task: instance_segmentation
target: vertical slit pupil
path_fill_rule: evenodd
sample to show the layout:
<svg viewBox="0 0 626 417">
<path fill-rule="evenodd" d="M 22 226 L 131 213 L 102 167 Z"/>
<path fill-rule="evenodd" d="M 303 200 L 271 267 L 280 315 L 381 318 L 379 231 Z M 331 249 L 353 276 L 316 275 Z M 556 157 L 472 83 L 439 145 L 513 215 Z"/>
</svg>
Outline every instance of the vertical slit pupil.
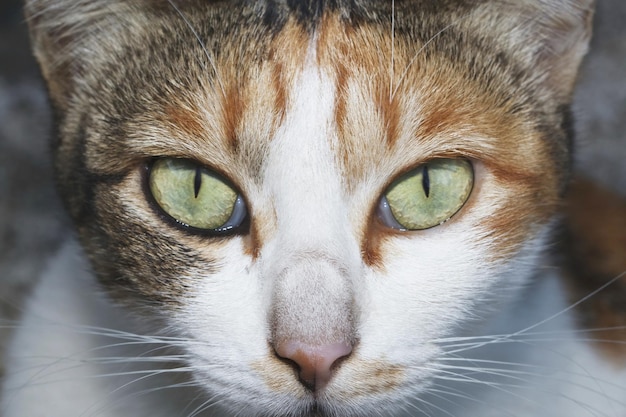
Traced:
<svg viewBox="0 0 626 417">
<path fill-rule="evenodd" d="M 195 172 L 194 183 L 194 193 L 196 199 L 198 197 L 202 182 L 201 173 L 201 168 L 197 167 Z"/>
<path fill-rule="evenodd" d="M 422 171 L 422 184 L 424 192 L 427 198 L 429 197 L 430 191 L 430 181 L 429 177 L 428 166 L 424 164 Z"/>
</svg>

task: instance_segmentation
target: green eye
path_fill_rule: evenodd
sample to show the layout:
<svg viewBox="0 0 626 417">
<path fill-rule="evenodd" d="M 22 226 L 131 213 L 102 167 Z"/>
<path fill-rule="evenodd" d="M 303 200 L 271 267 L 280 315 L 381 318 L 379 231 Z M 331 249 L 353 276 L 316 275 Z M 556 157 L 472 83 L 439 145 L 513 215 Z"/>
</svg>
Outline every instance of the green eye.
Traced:
<svg viewBox="0 0 626 417">
<path fill-rule="evenodd" d="M 421 230 L 436 226 L 446 221 L 460 210 L 469 197 L 473 186 L 473 170 L 471 165 L 468 161 L 461 159 L 436 159 L 420 166 L 412 171 L 402 176 L 392 183 L 385 193 L 379 206 L 379 214 L 384 223 L 390 227 L 406 230 Z"/>
<path fill-rule="evenodd" d="M 246 208 L 241 197 L 224 179 L 217 175 L 189 160 L 169 158 L 155 160 L 151 168 L 149 176 L 149 189 L 156 202 L 164 212 L 183 225 L 203 230 L 226 231 L 240 226 L 246 218 Z"/>
</svg>

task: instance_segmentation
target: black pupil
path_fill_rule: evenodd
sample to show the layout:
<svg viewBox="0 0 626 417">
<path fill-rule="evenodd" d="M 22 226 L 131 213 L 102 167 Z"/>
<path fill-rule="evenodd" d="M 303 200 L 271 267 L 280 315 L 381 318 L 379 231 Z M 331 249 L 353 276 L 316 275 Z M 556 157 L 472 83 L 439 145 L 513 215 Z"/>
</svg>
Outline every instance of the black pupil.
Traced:
<svg viewBox="0 0 626 417">
<path fill-rule="evenodd" d="M 201 168 L 197 167 L 195 172 L 194 183 L 194 190 L 195 198 L 197 198 L 201 187 L 202 182 L 201 175 Z"/>
<path fill-rule="evenodd" d="M 430 181 L 428 171 L 428 166 L 424 165 L 422 173 L 422 184 L 424 192 L 427 198 L 429 197 L 430 191 Z"/>
</svg>

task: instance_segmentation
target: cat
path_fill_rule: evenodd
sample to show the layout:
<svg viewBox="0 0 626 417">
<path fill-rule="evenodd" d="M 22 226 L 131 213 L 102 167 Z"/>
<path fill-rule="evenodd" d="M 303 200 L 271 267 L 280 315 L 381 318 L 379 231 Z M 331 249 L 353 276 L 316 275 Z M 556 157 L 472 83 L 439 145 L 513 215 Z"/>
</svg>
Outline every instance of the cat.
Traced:
<svg viewBox="0 0 626 417">
<path fill-rule="evenodd" d="M 34 50 L 47 86 L 56 121 L 53 148 L 58 188 L 77 230 L 53 259 L 28 302 L 10 349 L 1 411 L 4 417 L 141 416 L 466 416 L 626 416 L 626 369 L 618 356 L 609 359 L 598 346 L 618 348 L 625 343 L 593 332 L 625 329 L 581 325 L 578 306 L 622 279 L 619 270 L 609 282 L 584 292 L 579 303 L 551 256 L 572 169 L 572 127 L 570 104 L 579 65 L 588 48 L 594 4 L 591 0 L 303 0 L 215 1 L 193 0 L 26 0 L 25 8 Z"/>
</svg>

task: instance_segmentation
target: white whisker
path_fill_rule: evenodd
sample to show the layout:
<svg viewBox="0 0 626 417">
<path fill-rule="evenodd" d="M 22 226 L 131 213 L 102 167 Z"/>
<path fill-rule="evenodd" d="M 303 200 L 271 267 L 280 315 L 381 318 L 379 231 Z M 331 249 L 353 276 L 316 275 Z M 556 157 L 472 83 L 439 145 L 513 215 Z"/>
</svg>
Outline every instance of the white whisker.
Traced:
<svg viewBox="0 0 626 417">
<path fill-rule="evenodd" d="M 391 0 L 391 59 L 389 73 L 389 79 L 390 77 L 389 86 L 389 97 L 388 99 L 391 104 L 393 98 L 394 87 L 395 65 L 395 0 Z"/>
<path fill-rule="evenodd" d="M 407 65 L 397 82 L 397 83 L 391 95 L 391 100 L 392 102 L 399 88 L 408 74 L 411 67 L 420 54 L 428 47 L 430 43 L 431 43 L 439 36 L 454 25 L 454 23 L 450 23 L 442 29 L 440 30 L 434 35 L 426 42 L 421 47 L 414 55 Z"/>
<path fill-rule="evenodd" d="M 224 86 L 220 78 L 218 70 L 213 58 L 213 57 L 208 50 L 205 43 L 200 36 L 189 20 L 176 4 L 174 0 L 167 0 L 172 7 L 185 23 L 190 30 L 193 34 L 201 47 L 215 75 L 216 81 L 220 87 L 222 93 L 226 98 L 226 94 Z M 205 67 L 204 63 L 201 64 Z"/>
<path fill-rule="evenodd" d="M 524 329 L 518 331 L 513 334 L 515 335 L 524 334 L 531 330 L 557 318 L 572 310 L 584 302 L 588 300 L 600 292 L 613 284 L 626 275 L 626 271 L 620 274 L 607 282 L 595 290 L 570 305 L 564 309 Z"/>
<path fill-rule="evenodd" d="M 515 416 L 512 412 L 501 407 L 493 406 L 482 400 L 472 396 L 466 394 L 461 391 L 444 385 L 438 384 L 434 384 L 429 388 L 428 392 L 438 398 L 451 404 L 458 405 L 449 398 L 446 397 L 450 396 L 469 401 L 473 403 L 480 404 L 489 408 L 495 408 L 504 415 Z M 433 388 L 434 387 L 440 386 L 443 388 L 439 389 Z"/>
</svg>

